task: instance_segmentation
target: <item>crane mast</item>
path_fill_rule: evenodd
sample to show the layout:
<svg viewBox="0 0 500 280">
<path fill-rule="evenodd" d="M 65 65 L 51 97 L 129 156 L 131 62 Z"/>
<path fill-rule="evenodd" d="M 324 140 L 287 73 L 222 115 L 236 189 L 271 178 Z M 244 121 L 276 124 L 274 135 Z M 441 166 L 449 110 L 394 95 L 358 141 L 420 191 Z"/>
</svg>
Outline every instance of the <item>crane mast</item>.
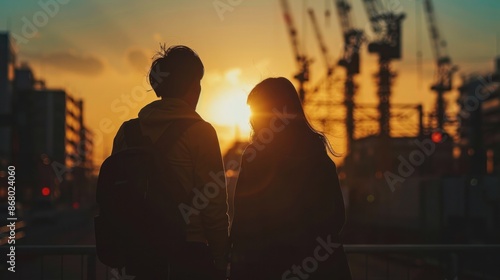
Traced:
<svg viewBox="0 0 500 280">
<path fill-rule="evenodd" d="M 376 76 L 377 77 L 379 105 L 378 104 L 379 116 L 379 129 L 381 137 L 390 137 L 390 120 L 391 116 L 390 109 L 390 101 L 392 81 L 396 74 L 391 69 L 391 64 L 392 60 L 401 58 L 401 25 L 402 21 L 405 17 L 404 13 L 397 13 L 389 9 L 379 0 L 363 0 L 364 5 L 375 37 L 368 45 L 368 52 L 377 54 L 379 58 L 379 71 Z"/>
<path fill-rule="evenodd" d="M 289 4 L 287 0 L 282 0 L 280 1 L 283 12 L 284 17 L 287 27 L 292 46 L 293 53 L 297 64 L 300 71 L 293 77 L 299 82 L 299 89 L 298 89 L 300 100 L 304 103 L 305 95 L 305 84 L 309 79 L 309 67 L 310 61 L 301 51 L 299 45 L 298 33 L 294 23 Z"/>
<path fill-rule="evenodd" d="M 355 123 L 354 118 L 354 98 L 356 86 L 354 80 L 355 76 L 360 73 L 360 60 L 359 51 L 363 41 L 363 32 L 360 30 L 353 27 L 351 11 L 351 3 L 347 0 L 335 0 L 336 8 L 343 34 L 344 46 L 342 57 L 338 63 L 341 66 L 346 69 L 346 75 L 344 91 L 344 104 L 346 108 L 346 122 L 347 148 L 349 151 L 354 138 Z"/>
<path fill-rule="evenodd" d="M 424 0 L 424 9 L 426 14 L 433 53 L 436 60 L 436 66 L 437 68 L 435 77 L 435 81 L 431 87 L 431 89 L 437 93 L 436 102 L 436 114 L 437 128 L 443 129 L 446 118 L 446 103 L 444 99 L 444 94 L 452 89 L 452 81 L 453 73 L 458 69 L 452 65 L 451 59 L 448 54 L 446 41 L 442 38 L 438 28 L 434 7 L 431 0 Z"/>
</svg>

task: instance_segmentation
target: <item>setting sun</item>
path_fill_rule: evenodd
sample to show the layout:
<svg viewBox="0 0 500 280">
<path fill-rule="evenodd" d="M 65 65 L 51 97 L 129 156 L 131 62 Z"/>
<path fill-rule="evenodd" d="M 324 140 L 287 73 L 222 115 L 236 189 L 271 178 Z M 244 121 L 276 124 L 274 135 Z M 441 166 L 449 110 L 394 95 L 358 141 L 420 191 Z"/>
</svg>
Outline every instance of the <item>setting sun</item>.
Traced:
<svg viewBox="0 0 500 280">
<path fill-rule="evenodd" d="M 246 103 L 247 93 L 240 91 L 229 91 L 225 92 L 218 98 L 213 101 L 210 106 L 210 117 L 216 125 L 229 126 L 238 128 L 240 133 L 247 135 L 250 131 L 250 126 L 249 122 L 250 114 L 250 109 Z"/>
</svg>

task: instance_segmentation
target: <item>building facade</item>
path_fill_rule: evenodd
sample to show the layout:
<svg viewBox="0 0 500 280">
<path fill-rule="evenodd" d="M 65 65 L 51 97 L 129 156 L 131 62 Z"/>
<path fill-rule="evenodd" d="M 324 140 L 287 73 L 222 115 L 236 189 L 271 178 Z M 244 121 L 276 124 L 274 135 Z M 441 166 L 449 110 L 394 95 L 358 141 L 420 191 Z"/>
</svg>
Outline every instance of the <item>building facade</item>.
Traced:
<svg viewBox="0 0 500 280">
<path fill-rule="evenodd" d="M 47 88 L 44 81 L 37 80 L 31 68 L 26 64 L 16 65 L 16 55 L 8 34 L 0 34 L 0 164 L 1 170 L 6 170 L 7 165 L 14 165 L 16 169 L 16 200 L 21 203 L 39 199 L 42 195 L 53 200 L 61 200 L 73 203 L 80 203 L 82 193 L 88 193 L 89 185 L 93 171 L 92 156 L 92 135 L 84 122 L 84 103 L 82 99 L 76 98 L 64 90 Z M 5 172 L 0 174 L 0 201 L 6 199 L 7 188 Z"/>
<path fill-rule="evenodd" d="M 12 110 L 13 112 L 12 104 L 13 90 L 14 70 L 16 58 L 15 53 L 9 34 L 5 33 L 0 33 L 0 163 L 0 167 L 4 167 L 11 159 L 12 124 Z"/>
<path fill-rule="evenodd" d="M 51 194 L 56 198 L 66 198 L 74 201 L 75 186 L 85 181 L 91 175 L 92 169 L 91 153 L 92 147 L 90 131 L 84 125 L 83 100 L 75 98 L 64 90 L 46 88 L 43 82 L 35 79 L 32 71 L 26 64 L 16 70 L 15 91 L 15 103 L 16 127 L 15 132 L 18 148 L 14 149 L 16 160 L 20 170 L 19 179 L 25 186 L 26 199 L 35 198 L 40 195 L 43 188 L 49 188 Z"/>
<path fill-rule="evenodd" d="M 459 97 L 457 101 L 461 109 L 457 117 L 461 123 L 458 132 L 460 138 L 461 160 L 461 164 L 468 166 L 465 169 L 469 170 L 476 175 L 493 174 L 500 174 L 500 58 L 496 58 L 496 70 L 487 74 L 478 74 L 465 77 L 463 84 L 459 89 L 460 93 Z"/>
</svg>

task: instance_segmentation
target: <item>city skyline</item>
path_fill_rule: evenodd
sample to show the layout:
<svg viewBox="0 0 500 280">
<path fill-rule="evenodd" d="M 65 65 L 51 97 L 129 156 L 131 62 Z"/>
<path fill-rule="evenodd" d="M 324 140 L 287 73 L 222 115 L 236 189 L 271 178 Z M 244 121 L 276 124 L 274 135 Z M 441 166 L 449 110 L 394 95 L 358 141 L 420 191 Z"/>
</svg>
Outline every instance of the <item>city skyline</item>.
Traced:
<svg viewBox="0 0 500 280">
<path fill-rule="evenodd" d="M 148 272 L 143 278 L 177 277 L 176 267 L 206 276 L 207 263 L 217 264 L 219 278 L 238 278 L 239 273 L 253 278 L 326 278 L 322 273 L 345 263 L 354 279 L 500 279 L 500 107 L 500 0 L 439 0 L 199 0 L 177 1 L 147 0 L 54 0 L 12 1 L 0 0 L 0 245 L 0 252 L 9 260 L 0 267 L 0 279 L 116 279 Z M 190 88 L 182 98 L 159 102 L 152 86 L 165 98 L 183 85 L 171 81 L 202 72 L 198 61 L 188 49 L 176 47 L 151 68 L 151 64 L 168 46 L 185 45 L 197 51 L 205 67 L 196 112 L 215 128 L 219 141 L 210 125 L 199 120 L 190 107 L 196 105 L 198 86 Z M 259 87 L 250 97 L 253 113 L 245 101 L 255 85 Z M 208 257 L 199 263 L 195 256 Z M 130 223 L 140 226 L 130 231 Z"/>
<path fill-rule="evenodd" d="M 102 136 L 101 144 L 96 143 L 96 162 L 100 162 L 111 149 L 111 141 L 120 124 L 125 120 L 135 117 L 139 109 L 156 98 L 145 81 L 150 59 L 159 48 L 159 43 L 188 45 L 198 52 L 205 65 L 202 94 L 198 108 L 201 115 L 216 127 L 224 151 L 232 143 L 235 125 L 243 126 L 241 119 L 232 124 L 233 115 L 242 110 L 226 110 L 232 104 L 241 109 L 252 86 L 268 76 L 284 76 L 291 79 L 297 70 L 278 1 L 191 1 L 172 3 L 149 1 L 138 3 L 131 1 L 86 2 L 73 0 L 48 1 L 26 3 L 4 2 L 0 17 L 6 19 L 4 26 L 0 22 L 0 29 L 9 29 L 17 41 L 18 62 L 26 61 L 32 66 L 37 77 L 46 80 L 48 86 L 65 89 L 86 102 L 86 121 L 91 129 Z M 460 74 L 492 71 L 494 58 L 497 52 L 495 28 L 500 21 L 494 14 L 500 7 L 500 3 L 493 1 L 434 1 L 440 30 L 447 42 L 452 61 L 460 67 L 454 87 L 460 86 Z M 426 113 L 433 109 L 434 96 L 429 89 L 433 79 L 434 65 L 425 18 L 419 1 L 387 1 L 395 9 L 400 9 L 408 15 L 403 24 L 403 60 L 394 63 L 394 69 L 398 74 L 393 88 L 392 102 L 423 103 Z M 310 23 L 304 17 L 303 1 L 290 1 L 301 39 L 309 55 L 315 58 L 311 74 L 313 83 L 321 78 L 324 69 Z M 328 26 L 324 19 L 324 2 L 308 3 L 316 12 L 333 59 L 337 59 L 341 51 L 342 39 L 333 1 L 330 1 L 331 18 Z M 375 82 L 372 77 L 377 69 L 376 56 L 369 54 L 363 46 L 357 101 L 376 103 Z M 365 13 L 360 1 L 353 1 L 353 10 L 358 28 L 368 29 Z M 420 48 L 423 55 L 423 76 L 419 78 L 416 57 Z M 46 24 L 35 25 L 31 33 L 22 32 L 30 29 L 27 22 L 37 22 Z M 47 21 L 43 21 L 39 11 L 46 12 Z M 340 143 L 334 143 L 335 148 L 343 152 Z M 337 68 L 335 72 L 342 77 L 343 69 Z M 240 132 L 244 137 L 249 132 L 244 129 Z M 452 97 L 449 104 L 455 105 Z M 457 95 L 455 90 L 450 96 Z"/>
</svg>

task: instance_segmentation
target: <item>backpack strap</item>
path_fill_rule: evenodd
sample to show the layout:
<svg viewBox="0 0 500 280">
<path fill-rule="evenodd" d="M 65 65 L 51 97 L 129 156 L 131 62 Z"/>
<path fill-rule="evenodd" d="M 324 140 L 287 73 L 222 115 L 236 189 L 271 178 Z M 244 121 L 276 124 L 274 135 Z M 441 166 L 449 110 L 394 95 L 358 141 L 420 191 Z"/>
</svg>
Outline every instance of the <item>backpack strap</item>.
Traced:
<svg viewBox="0 0 500 280">
<path fill-rule="evenodd" d="M 140 123 L 138 118 L 136 118 L 128 121 L 124 123 L 124 130 L 126 146 L 129 147 L 134 147 L 146 145 L 145 138 L 142 133 L 142 131 L 140 127 Z"/>
</svg>

